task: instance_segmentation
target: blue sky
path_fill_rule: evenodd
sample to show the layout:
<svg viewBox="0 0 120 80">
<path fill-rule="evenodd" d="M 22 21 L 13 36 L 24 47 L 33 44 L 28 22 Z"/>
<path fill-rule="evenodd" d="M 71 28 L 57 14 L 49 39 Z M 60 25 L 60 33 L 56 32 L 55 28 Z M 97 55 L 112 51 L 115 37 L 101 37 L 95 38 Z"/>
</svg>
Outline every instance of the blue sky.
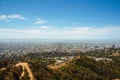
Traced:
<svg viewBox="0 0 120 80">
<path fill-rule="evenodd" d="M 0 0 L 0 38 L 16 38 L 41 39 L 120 39 L 119 34 L 120 36 L 120 0 Z"/>
</svg>

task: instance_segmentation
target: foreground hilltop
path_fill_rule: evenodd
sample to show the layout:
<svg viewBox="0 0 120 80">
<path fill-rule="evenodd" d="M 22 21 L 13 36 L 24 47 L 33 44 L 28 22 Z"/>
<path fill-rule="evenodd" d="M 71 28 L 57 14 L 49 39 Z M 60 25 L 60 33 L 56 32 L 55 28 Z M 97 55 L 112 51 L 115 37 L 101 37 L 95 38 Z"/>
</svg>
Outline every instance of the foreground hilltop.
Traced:
<svg viewBox="0 0 120 80">
<path fill-rule="evenodd" d="M 15 61 L 7 63 L 5 61 L 4 65 L 6 66 L 2 66 L 0 69 L 0 80 L 111 80 L 120 79 L 120 58 L 119 54 L 120 49 L 107 49 L 103 50 L 98 50 L 90 52 L 86 52 L 84 53 L 78 54 L 72 58 L 71 58 L 67 60 L 65 58 L 65 61 L 63 55 L 61 59 L 61 56 L 57 57 L 54 56 L 50 57 L 37 57 L 40 56 L 38 53 L 33 55 L 32 53 L 32 59 L 31 57 L 29 60 L 30 54 L 28 54 L 21 57 L 28 58 L 21 61 Z M 60 64 L 56 64 L 56 60 L 57 61 L 59 60 Z M 116 53 L 117 55 L 117 56 L 115 55 Z M 61 63 L 60 61 L 61 60 Z"/>
</svg>

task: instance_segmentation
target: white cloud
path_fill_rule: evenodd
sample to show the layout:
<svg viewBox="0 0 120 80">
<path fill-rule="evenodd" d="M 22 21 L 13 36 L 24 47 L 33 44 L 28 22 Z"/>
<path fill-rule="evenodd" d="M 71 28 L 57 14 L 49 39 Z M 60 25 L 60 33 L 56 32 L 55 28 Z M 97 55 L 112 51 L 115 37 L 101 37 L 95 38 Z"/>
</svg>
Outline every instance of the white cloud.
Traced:
<svg viewBox="0 0 120 80">
<path fill-rule="evenodd" d="M 103 39 L 107 38 L 120 39 L 119 34 L 120 36 L 120 27 L 110 27 L 94 28 L 96 27 L 92 28 L 90 27 L 74 28 L 58 29 L 45 29 L 46 27 L 43 26 L 44 29 L 26 29 L 21 30 L 11 29 L 0 29 L 0 38 L 10 37 L 11 38 L 41 38 L 39 39 L 44 38 L 56 38 L 54 39 L 58 38 L 73 39 Z"/>
<path fill-rule="evenodd" d="M 41 18 L 36 18 L 35 24 L 43 24 L 49 22 L 47 20 L 39 19 Z"/>
<path fill-rule="evenodd" d="M 51 29 L 51 27 L 49 26 L 39 26 L 40 29 Z"/>
<path fill-rule="evenodd" d="M 24 17 L 18 14 L 14 14 L 10 15 L 0 15 L 0 20 L 7 21 L 11 21 L 11 19 L 15 19 L 26 20 Z"/>
<path fill-rule="evenodd" d="M 6 15 L 0 15 L 0 20 L 3 20 L 7 21 L 8 19 Z"/>
<path fill-rule="evenodd" d="M 8 18 L 11 19 L 19 19 L 24 20 L 26 19 L 22 16 L 18 14 L 14 14 L 12 15 L 8 15 Z"/>
</svg>

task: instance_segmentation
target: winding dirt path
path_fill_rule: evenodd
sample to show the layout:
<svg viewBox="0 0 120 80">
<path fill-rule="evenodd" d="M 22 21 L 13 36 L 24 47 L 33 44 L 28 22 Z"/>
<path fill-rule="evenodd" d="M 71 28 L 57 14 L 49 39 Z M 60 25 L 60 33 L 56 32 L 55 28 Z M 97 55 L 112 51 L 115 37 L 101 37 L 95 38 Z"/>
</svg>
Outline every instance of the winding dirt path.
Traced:
<svg viewBox="0 0 120 80">
<path fill-rule="evenodd" d="M 22 67 L 23 70 L 20 77 L 18 78 L 22 79 L 22 78 L 25 74 L 25 69 L 26 68 Z"/>
<path fill-rule="evenodd" d="M 6 69 L 7 68 L 1 68 L 0 70 L 2 71 Z"/>
<path fill-rule="evenodd" d="M 71 63 L 73 59 L 71 59 L 66 62 L 62 63 L 58 65 L 53 65 L 51 64 L 46 67 L 49 67 L 51 69 L 55 70 L 59 70 L 59 68 L 66 66 L 70 63 Z M 79 59 L 80 59 L 80 56 L 78 56 L 74 58 L 74 60 Z"/>
<path fill-rule="evenodd" d="M 28 63 L 26 62 L 20 62 L 15 65 L 16 67 L 21 66 L 22 66 L 23 70 L 22 74 L 21 74 L 20 78 L 24 76 L 25 72 L 25 68 L 26 70 L 27 71 L 30 78 L 30 80 L 36 80 L 30 68 Z"/>
</svg>

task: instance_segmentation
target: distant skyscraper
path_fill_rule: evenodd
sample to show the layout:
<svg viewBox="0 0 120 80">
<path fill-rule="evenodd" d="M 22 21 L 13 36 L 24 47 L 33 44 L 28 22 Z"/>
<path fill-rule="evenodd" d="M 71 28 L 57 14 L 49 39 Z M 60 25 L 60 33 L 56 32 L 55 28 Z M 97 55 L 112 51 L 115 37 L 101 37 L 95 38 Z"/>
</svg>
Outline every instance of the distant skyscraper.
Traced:
<svg viewBox="0 0 120 80">
<path fill-rule="evenodd" d="M 112 48 L 113 49 L 115 49 L 115 45 L 113 43 Z"/>
</svg>

